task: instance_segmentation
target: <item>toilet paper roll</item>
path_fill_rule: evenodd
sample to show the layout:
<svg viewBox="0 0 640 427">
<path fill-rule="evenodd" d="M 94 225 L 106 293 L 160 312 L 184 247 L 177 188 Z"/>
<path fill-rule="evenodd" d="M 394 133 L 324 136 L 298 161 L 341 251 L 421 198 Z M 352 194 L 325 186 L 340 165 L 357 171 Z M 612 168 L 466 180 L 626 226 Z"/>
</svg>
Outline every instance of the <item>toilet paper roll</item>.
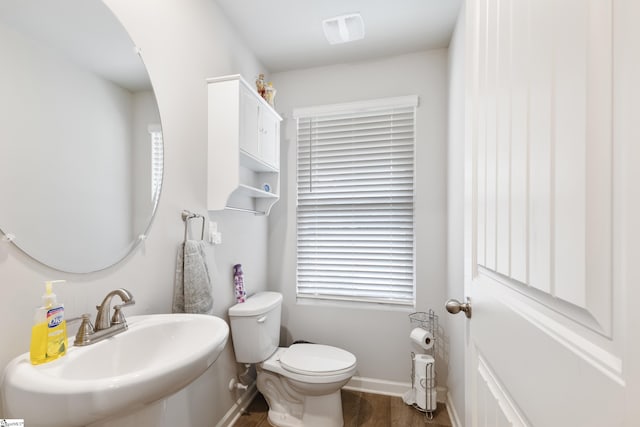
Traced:
<svg viewBox="0 0 640 427">
<path fill-rule="evenodd" d="M 432 348 L 434 344 L 434 338 L 430 332 L 422 328 L 414 328 L 410 334 L 410 340 L 419 346 L 423 349 L 428 350 Z"/>
<path fill-rule="evenodd" d="M 436 409 L 437 399 L 437 394 L 435 384 L 435 362 L 433 356 L 421 354 L 415 356 L 414 363 L 414 375 L 413 384 L 415 391 L 415 396 L 416 404 L 422 409 L 428 411 L 432 411 Z"/>
</svg>

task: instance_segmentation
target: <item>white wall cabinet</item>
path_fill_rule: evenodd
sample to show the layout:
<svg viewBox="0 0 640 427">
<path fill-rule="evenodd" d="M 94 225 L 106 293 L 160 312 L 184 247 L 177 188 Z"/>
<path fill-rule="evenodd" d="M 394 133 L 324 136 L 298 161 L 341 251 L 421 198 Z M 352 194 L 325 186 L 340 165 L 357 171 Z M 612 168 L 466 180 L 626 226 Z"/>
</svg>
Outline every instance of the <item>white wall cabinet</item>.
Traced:
<svg viewBox="0 0 640 427">
<path fill-rule="evenodd" d="M 207 198 L 208 210 L 235 209 L 254 211 L 261 213 L 268 214 L 272 205 L 278 200 L 280 183 L 279 168 L 280 124 L 282 118 L 239 74 L 208 79 L 208 171 Z"/>
</svg>

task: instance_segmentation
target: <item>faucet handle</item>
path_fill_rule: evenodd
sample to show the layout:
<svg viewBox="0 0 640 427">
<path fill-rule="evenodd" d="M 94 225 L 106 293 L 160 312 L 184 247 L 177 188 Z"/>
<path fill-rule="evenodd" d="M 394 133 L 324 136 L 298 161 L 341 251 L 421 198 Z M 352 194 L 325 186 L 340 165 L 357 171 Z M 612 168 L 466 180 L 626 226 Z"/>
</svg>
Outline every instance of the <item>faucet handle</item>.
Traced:
<svg viewBox="0 0 640 427">
<path fill-rule="evenodd" d="M 123 313 L 122 312 L 122 308 L 127 306 L 134 305 L 136 301 L 132 299 L 132 300 L 122 303 L 123 304 L 114 305 L 114 312 L 111 319 L 111 325 L 122 324 L 124 324 L 126 329 L 127 323 L 126 325 L 126 320 Z"/>
<path fill-rule="evenodd" d="M 81 316 L 82 321 L 80 326 L 76 334 L 74 344 L 76 346 L 80 346 L 85 345 L 89 342 L 89 338 L 94 332 L 94 328 L 90 320 L 90 314 L 86 313 Z"/>
<path fill-rule="evenodd" d="M 115 306 L 113 315 L 111 319 L 111 325 L 121 324 L 125 324 L 125 328 L 126 326 L 126 320 L 121 310 L 121 306 Z"/>
</svg>

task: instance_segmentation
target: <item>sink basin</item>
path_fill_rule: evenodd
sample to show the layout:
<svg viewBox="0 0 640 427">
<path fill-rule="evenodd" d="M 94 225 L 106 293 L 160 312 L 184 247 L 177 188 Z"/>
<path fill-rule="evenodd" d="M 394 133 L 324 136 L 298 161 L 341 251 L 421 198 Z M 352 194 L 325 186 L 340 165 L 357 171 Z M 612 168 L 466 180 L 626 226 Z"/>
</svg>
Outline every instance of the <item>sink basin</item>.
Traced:
<svg viewBox="0 0 640 427">
<path fill-rule="evenodd" d="M 131 412 L 179 391 L 202 374 L 214 363 L 226 344 L 229 332 L 227 323 L 219 317 L 193 314 L 160 314 L 158 315 L 132 316 L 127 319 L 129 329 L 113 337 L 85 347 L 70 347 L 66 356 L 46 364 L 34 366 L 29 363 L 29 353 L 25 353 L 11 361 L 5 370 L 2 388 L 5 415 L 9 418 L 25 418 L 25 425 L 32 427 L 67 427 L 84 426 L 101 420 Z"/>
</svg>

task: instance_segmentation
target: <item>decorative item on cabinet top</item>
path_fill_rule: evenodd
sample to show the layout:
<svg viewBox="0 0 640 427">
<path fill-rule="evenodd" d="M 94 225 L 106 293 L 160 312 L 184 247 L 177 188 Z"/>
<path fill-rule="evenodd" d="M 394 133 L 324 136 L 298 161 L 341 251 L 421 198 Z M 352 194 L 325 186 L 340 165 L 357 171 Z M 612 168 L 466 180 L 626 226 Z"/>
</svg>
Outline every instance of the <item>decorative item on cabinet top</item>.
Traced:
<svg viewBox="0 0 640 427">
<path fill-rule="evenodd" d="M 279 199 L 280 185 L 279 163 L 280 149 L 280 127 L 281 117 L 256 91 L 240 74 L 220 77 L 207 79 L 208 93 L 208 163 L 207 204 L 208 210 L 220 210 L 224 209 L 254 213 L 258 215 L 268 215 L 271 208 Z"/>
</svg>

